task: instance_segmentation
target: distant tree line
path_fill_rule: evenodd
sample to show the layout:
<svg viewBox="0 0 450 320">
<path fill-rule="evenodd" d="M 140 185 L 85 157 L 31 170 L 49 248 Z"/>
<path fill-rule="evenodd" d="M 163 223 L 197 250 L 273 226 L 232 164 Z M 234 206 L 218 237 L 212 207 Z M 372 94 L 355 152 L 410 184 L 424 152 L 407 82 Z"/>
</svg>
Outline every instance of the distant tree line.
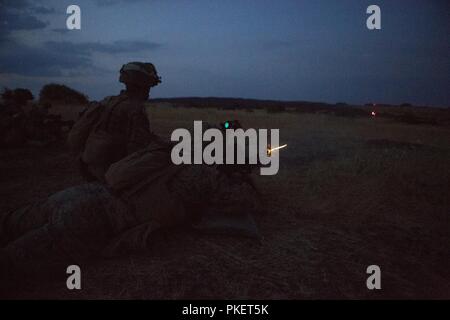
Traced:
<svg viewBox="0 0 450 320">
<path fill-rule="evenodd" d="M 39 103 L 43 104 L 48 103 L 73 104 L 87 104 L 89 101 L 87 96 L 67 86 L 59 84 L 55 84 L 51 83 L 53 84 L 48 84 L 42 87 L 39 94 Z M 29 101 L 34 99 L 32 92 L 28 89 L 22 88 L 18 88 L 14 89 L 4 88 L 1 96 L 4 101 L 14 101 L 17 105 L 24 106 Z"/>
<path fill-rule="evenodd" d="M 31 91 L 27 89 L 22 88 L 18 88 L 13 90 L 6 88 L 4 88 L 3 92 L 1 95 L 3 100 L 8 101 L 14 101 L 17 105 L 22 106 L 26 104 L 28 100 L 29 101 L 34 99 L 34 97 Z"/>
<path fill-rule="evenodd" d="M 41 90 L 39 95 L 39 99 L 41 103 L 50 103 L 55 102 L 65 104 L 87 104 L 89 101 L 87 96 L 71 88 L 64 85 L 56 84 L 46 84 Z"/>
</svg>

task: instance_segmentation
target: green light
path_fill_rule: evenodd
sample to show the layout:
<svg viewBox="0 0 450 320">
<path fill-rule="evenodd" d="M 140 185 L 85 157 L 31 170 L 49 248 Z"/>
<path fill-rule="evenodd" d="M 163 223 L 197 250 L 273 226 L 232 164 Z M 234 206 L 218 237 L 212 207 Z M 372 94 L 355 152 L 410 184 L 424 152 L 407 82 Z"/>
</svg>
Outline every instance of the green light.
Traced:
<svg viewBox="0 0 450 320">
<path fill-rule="evenodd" d="M 228 129 L 230 125 L 228 121 L 227 120 L 224 124 L 225 129 Z"/>
</svg>

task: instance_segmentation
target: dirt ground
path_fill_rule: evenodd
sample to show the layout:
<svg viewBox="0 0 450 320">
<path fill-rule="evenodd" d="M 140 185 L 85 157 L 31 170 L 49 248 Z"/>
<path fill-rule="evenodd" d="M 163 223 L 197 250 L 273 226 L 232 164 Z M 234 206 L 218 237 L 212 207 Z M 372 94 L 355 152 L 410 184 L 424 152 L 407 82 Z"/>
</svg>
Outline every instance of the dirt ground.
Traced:
<svg viewBox="0 0 450 320">
<path fill-rule="evenodd" d="M 245 127 L 280 129 L 280 142 L 289 144 L 280 154 L 280 172 L 275 176 L 256 176 L 257 183 L 269 201 L 266 214 L 255 217 L 263 237 L 260 241 L 222 236 L 200 236 L 179 228 L 167 233 L 166 237 L 146 252 L 116 259 L 98 261 L 83 267 L 82 291 L 68 291 L 64 282 L 47 282 L 27 287 L 13 295 L 18 298 L 157 299 L 205 298 L 242 299 L 417 298 L 450 298 L 450 127 L 402 124 L 386 119 L 337 117 L 332 115 L 289 113 L 268 114 L 263 109 L 252 112 L 175 108 L 165 105 L 151 105 L 148 109 L 152 130 L 167 137 L 177 127 L 191 127 L 193 119 L 216 122 L 238 118 Z M 3 213 L 67 187 L 83 183 L 64 145 L 0 150 L 0 209 Z M 373 264 L 379 265 L 382 273 L 382 290 L 370 291 L 366 288 L 366 268 Z"/>
</svg>

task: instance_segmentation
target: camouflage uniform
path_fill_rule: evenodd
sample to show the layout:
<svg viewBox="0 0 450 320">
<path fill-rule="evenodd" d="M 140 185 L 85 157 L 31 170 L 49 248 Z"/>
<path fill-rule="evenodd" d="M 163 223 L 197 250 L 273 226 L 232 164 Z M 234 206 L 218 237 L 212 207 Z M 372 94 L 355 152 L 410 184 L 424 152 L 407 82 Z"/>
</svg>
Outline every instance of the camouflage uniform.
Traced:
<svg viewBox="0 0 450 320">
<path fill-rule="evenodd" d="M 205 217 L 218 216 L 230 217 L 255 210 L 260 203 L 254 190 L 240 179 L 239 175 L 226 174 L 215 166 L 197 165 L 174 166 L 170 160 L 170 147 L 150 132 L 148 120 L 145 114 L 142 99 L 134 99 L 123 91 L 119 96 L 111 97 L 103 101 L 100 117 L 93 130 L 88 136 L 82 156 L 90 173 L 103 183 L 88 184 L 66 189 L 53 195 L 41 202 L 28 206 L 4 216 L 0 224 L 0 277 L 10 278 L 12 272 L 26 274 L 65 269 L 68 265 L 81 263 L 95 257 L 115 255 L 146 247 L 157 229 L 182 223 L 200 221 Z M 122 68 L 121 79 L 128 82 L 138 78 L 129 76 L 141 65 L 133 63 Z M 148 80 L 147 73 L 151 74 L 152 67 L 145 63 L 144 80 L 158 84 L 159 78 L 155 74 Z"/>
<path fill-rule="evenodd" d="M 114 237 L 130 226 L 127 206 L 113 196 L 102 186 L 94 183 L 70 188 L 54 194 L 43 201 L 27 206 L 3 216 L 0 227 L 2 246 L 0 250 L 0 280 L 2 284 L 9 279 L 14 282 L 21 279 L 36 275 L 47 275 L 59 270 L 59 274 L 63 274 L 66 267 L 72 264 L 81 264 L 88 259 L 99 254 L 100 250 Z"/>
<path fill-rule="evenodd" d="M 131 99 L 124 90 L 120 95 L 106 98 L 100 103 L 105 106 L 100 118 L 93 131 L 86 142 L 86 146 L 81 159 L 87 166 L 91 174 L 93 175 L 100 181 L 104 181 L 104 175 L 111 164 L 144 147 L 149 144 L 151 140 L 155 138 L 155 135 L 151 133 L 148 119 L 145 112 L 144 102 Z"/>
<path fill-rule="evenodd" d="M 81 265 L 90 259 L 125 254 L 144 248 L 151 243 L 156 231 L 162 228 L 184 223 L 190 224 L 197 219 L 214 216 L 225 216 L 232 217 L 242 213 L 247 214 L 257 208 L 259 203 L 254 191 L 249 185 L 239 182 L 210 166 L 191 165 L 167 169 L 166 174 L 154 179 L 151 184 L 132 196 L 113 195 L 103 184 L 88 184 L 66 189 L 51 196 L 45 200 L 23 208 L 4 216 L 0 225 L 3 247 L 0 251 L 0 281 L 11 278 L 15 275 L 40 275 L 59 270 L 60 275 L 71 264 Z"/>
<path fill-rule="evenodd" d="M 88 173 L 99 181 L 104 183 L 104 175 L 111 164 L 144 147 L 150 143 L 156 137 L 150 132 L 148 119 L 145 110 L 144 105 L 149 93 L 151 87 L 158 85 L 161 81 L 153 64 L 149 63 L 135 62 L 130 62 L 121 67 L 119 81 L 126 85 L 127 90 L 120 93 L 120 95 L 106 98 L 100 104 L 102 107 L 100 116 L 88 136 L 81 157 L 82 164 Z"/>
</svg>

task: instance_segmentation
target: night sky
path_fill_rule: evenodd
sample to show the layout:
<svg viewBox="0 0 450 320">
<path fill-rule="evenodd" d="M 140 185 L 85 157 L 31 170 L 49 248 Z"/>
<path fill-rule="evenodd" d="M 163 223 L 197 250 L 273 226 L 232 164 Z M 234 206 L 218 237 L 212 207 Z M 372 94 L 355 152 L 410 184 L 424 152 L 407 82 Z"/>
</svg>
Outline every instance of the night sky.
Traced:
<svg viewBox="0 0 450 320">
<path fill-rule="evenodd" d="M 122 86 L 118 81 L 118 71 L 123 63 L 136 60 L 154 62 L 162 78 L 162 84 L 152 90 L 152 97 L 208 96 L 355 103 L 360 104 L 371 102 L 398 104 L 407 102 L 419 105 L 450 106 L 450 38 L 450 1 L 426 0 L 390 1 L 340 0 L 281 1 L 251 0 L 217 1 L 213 0 L 132 0 L 52 1 L 0 0 L 0 86 L 31 88 L 35 94 L 46 83 L 63 83 L 83 92 L 93 99 L 118 93 Z M 371 31 L 366 28 L 366 8 L 372 4 L 380 5 L 382 13 L 382 30 Z M 74 3 L 81 7 L 81 30 L 66 30 L 66 7 Z"/>
</svg>

